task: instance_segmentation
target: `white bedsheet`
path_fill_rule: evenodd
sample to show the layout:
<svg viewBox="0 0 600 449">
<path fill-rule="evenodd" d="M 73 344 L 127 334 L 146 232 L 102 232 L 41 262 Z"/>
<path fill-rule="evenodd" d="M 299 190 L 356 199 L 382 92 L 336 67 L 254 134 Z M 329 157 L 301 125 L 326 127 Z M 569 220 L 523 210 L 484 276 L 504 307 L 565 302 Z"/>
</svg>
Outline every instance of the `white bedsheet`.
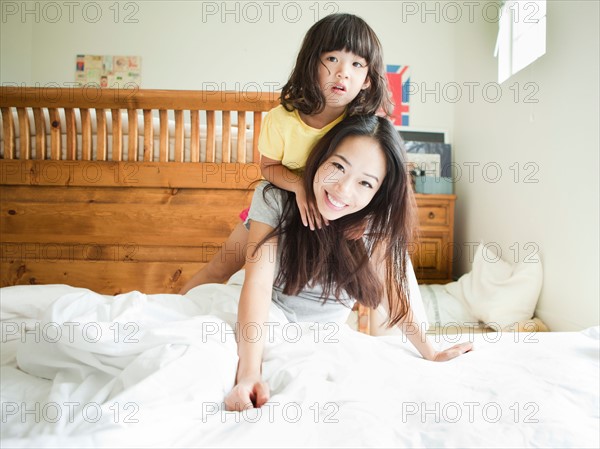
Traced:
<svg viewBox="0 0 600 449">
<path fill-rule="evenodd" d="M 168 447 L 330 447 L 599 447 L 599 351 L 598 328 L 586 333 L 490 334 L 448 336 L 435 343 L 442 348 L 472 338 L 476 350 L 450 362 L 436 363 L 423 360 L 403 337 L 370 337 L 336 325 L 287 325 L 276 308 L 270 312 L 273 334 L 267 340 L 263 370 L 272 392 L 271 401 L 263 409 L 239 413 L 223 412 L 222 399 L 232 386 L 237 361 L 235 340 L 228 331 L 235 320 L 239 285 L 209 285 L 195 288 L 186 295 L 149 295 L 133 292 L 114 297 L 98 295 L 88 290 L 58 285 L 1 288 L 2 349 L 1 353 L 2 447 Z"/>
</svg>

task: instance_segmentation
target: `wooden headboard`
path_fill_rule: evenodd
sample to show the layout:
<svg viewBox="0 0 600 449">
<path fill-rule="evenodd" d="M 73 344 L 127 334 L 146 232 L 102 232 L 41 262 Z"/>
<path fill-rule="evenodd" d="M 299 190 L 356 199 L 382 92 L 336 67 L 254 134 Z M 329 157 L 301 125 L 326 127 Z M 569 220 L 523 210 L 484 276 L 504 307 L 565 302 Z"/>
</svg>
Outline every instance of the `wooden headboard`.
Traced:
<svg viewBox="0 0 600 449">
<path fill-rule="evenodd" d="M 133 290 L 149 293 L 176 293 L 189 277 L 211 258 L 236 224 L 239 212 L 250 204 L 252 183 L 259 178 L 257 140 L 263 114 L 278 104 L 278 93 L 240 92 L 2 87 L 0 93 L 2 120 L 2 145 L 0 149 L 1 216 L 0 220 L 1 286 L 25 284 L 67 284 L 110 295 Z"/>
</svg>

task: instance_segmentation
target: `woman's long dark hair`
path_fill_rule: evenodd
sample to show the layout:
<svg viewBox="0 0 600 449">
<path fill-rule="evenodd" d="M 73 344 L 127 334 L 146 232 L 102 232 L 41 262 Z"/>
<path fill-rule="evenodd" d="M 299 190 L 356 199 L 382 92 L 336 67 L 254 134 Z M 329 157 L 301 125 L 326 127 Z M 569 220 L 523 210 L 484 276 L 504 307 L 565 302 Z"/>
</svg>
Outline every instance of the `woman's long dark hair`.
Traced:
<svg viewBox="0 0 600 449">
<path fill-rule="evenodd" d="M 361 210 L 333 221 L 319 230 L 312 231 L 303 225 L 293 192 L 282 191 L 284 206 L 282 216 L 278 225 L 260 244 L 274 236 L 280 237 L 281 253 L 280 269 L 276 282 L 283 287 L 285 294 L 295 295 L 308 285 L 319 284 L 323 286 L 323 299 L 333 296 L 340 299 L 343 291 L 363 305 L 374 308 L 379 305 L 383 296 L 387 295 L 390 315 L 388 326 L 396 325 L 408 312 L 408 283 L 406 272 L 408 261 L 408 246 L 412 239 L 415 220 L 415 203 L 407 176 L 404 146 L 399 134 L 388 119 L 372 115 L 347 117 L 326 134 L 316 145 L 308 158 L 303 177 L 307 198 L 314 200 L 315 196 L 313 182 L 320 166 L 329 158 L 344 139 L 356 136 L 367 136 L 377 141 L 385 156 L 386 164 L 386 173 L 379 189 L 368 205 Z M 361 226 L 367 229 L 363 239 L 352 240 L 345 237 L 347 231 Z M 383 260 L 372 260 L 371 256 L 377 249 L 383 256 Z M 382 284 L 378 270 L 385 279 Z M 268 186 L 265 191 L 276 186 Z"/>
<path fill-rule="evenodd" d="M 308 115 L 321 112 L 325 106 L 326 101 L 318 82 L 318 67 L 322 64 L 321 55 L 325 52 L 346 50 L 364 58 L 367 62 L 370 87 L 361 91 L 357 97 L 347 106 L 347 115 L 362 114 L 373 114 L 382 109 L 387 115 L 391 114 L 393 107 L 388 88 L 381 43 L 372 28 L 362 18 L 349 14 L 331 14 L 316 22 L 306 33 L 293 70 L 281 93 L 281 104 L 290 112 L 296 109 Z"/>
</svg>

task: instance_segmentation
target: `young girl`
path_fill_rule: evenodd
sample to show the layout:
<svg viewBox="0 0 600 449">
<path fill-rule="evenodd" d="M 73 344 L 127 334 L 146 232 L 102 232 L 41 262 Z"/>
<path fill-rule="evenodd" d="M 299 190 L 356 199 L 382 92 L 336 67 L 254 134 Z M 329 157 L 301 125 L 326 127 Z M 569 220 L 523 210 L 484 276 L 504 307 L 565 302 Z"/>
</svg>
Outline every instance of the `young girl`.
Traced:
<svg viewBox="0 0 600 449">
<path fill-rule="evenodd" d="M 307 198 L 301 179 L 306 160 L 315 143 L 346 116 L 357 114 L 373 114 L 379 111 L 391 111 L 391 103 L 387 87 L 381 45 L 373 30 L 359 17 L 348 14 L 334 14 L 325 17 L 310 28 L 304 39 L 293 70 L 281 93 L 281 104 L 266 115 L 261 130 L 258 145 L 261 156 L 260 166 L 264 178 L 280 188 L 295 194 L 295 199 L 303 225 L 313 230 L 327 224 L 327 219 L 319 214 Z M 243 267 L 248 233 L 241 222 L 234 230 L 217 255 L 183 287 L 180 293 L 184 294 L 194 286 L 206 283 L 222 283 Z M 349 230 L 349 235 L 356 235 L 356 230 Z"/>
<path fill-rule="evenodd" d="M 257 326 L 257 334 L 238 339 L 239 362 L 235 386 L 225 399 L 227 410 L 240 410 L 253 406 L 261 407 L 269 398 L 269 389 L 260 374 L 269 307 L 272 302 L 281 309 L 290 321 L 327 322 L 345 322 L 354 300 L 374 309 L 382 302 L 388 311 L 390 327 L 397 325 L 403 329 L 410 328 L 406 335 L 425 359 L 440 361 L 450 359 L 472 349 L 471 343 L 461 344 L 437 353 L 419 331 L 420 327 L 413 322 L 413 314 L 409 298 L 409 276 L 414 276 L 406 248 L 411 239 L 415 211 L 412 193 L 407 181 L 403 146 L 397 132 L 387 119 L 371 115 L 347 117 L 316 144 L 307 161 L 302 184 L 307 198 L 330 224 L 317 231 L 311 231 L 304 226 L 293 194 L 264 182 L 256 189 L 249 212 L 248 250 L 245 279 L 242 287 L 238 311 L 238 329 L 245 329 L 250 322 Z M 346 239 L 343 233 L 357 226 L 367 226 L 367 230 L 361 239 Z"/>
</svg>

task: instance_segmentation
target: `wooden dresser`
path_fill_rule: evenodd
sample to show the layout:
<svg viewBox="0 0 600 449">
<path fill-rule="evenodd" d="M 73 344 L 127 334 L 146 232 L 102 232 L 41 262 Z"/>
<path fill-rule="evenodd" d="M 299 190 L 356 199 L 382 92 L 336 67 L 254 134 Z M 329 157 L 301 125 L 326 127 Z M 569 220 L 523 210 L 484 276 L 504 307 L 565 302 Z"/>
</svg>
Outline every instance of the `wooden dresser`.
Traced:
<svg viewBox="0 0 600 449">
<path fill-rule="evenodd" d="M 418 232 L 418 240 L 411 245 L 409 251 L 418 282 L 422 284 L 444 284 L 452 281 L 453 263 L 454 208 L 456 196 L 447 194 L 415 194 L 418 210 L 419 223 Z M 370 333 L 370 309 L 358 305 L 358 330 L 365 333 Z"/>
</svg>

